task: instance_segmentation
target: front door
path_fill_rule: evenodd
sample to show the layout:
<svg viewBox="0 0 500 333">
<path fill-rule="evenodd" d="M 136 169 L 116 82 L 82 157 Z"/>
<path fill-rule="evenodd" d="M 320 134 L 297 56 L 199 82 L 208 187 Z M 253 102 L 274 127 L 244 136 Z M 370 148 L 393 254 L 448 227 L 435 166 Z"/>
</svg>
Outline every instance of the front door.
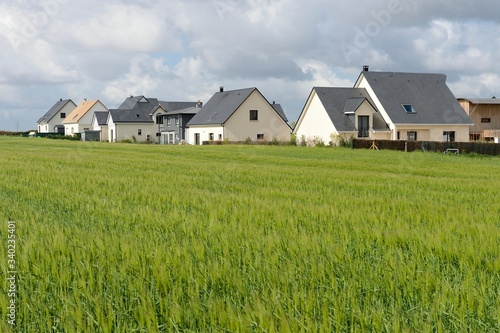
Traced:
<svg viewBox="0 0 500 333">
<path fill-rule="evenodd" d="M 199 133 L 195 133 L 195 145 L 200 145 L 200 135 Z"/>
<path fill-rule="evenodd" d="M 369 137 L 369 116 L 358 116 L 358 137 L 361 138 Z"/>
</svg>

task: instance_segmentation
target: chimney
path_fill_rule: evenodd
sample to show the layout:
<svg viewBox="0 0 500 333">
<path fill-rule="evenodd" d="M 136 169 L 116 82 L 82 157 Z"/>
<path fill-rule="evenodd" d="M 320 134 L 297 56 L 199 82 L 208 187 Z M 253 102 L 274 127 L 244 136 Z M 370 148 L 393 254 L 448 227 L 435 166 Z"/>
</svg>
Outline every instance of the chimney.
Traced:
<svg viewBox="0 0 500 333">
<path fill-rule="evenodd" d="M 368 65 L 364 65 L 363 67 L 363 71 L 368 72 L 369 70 L 369 66 Z"/>
<path fill-rule="evenodd" d="M 224 87 L 222 86 L 220 86 L 220 91 L 221 93 L 224 92 Z"/>
<path fill-rule="evenodd" d="M 60 98 L 60 101 L 62 101 L 62 98 Z"/>
<path fill-rule="evenodd" d="M 272 105 L 276 104 L 274 100 L 272 104 L 274 104 Z"/>
</svg>

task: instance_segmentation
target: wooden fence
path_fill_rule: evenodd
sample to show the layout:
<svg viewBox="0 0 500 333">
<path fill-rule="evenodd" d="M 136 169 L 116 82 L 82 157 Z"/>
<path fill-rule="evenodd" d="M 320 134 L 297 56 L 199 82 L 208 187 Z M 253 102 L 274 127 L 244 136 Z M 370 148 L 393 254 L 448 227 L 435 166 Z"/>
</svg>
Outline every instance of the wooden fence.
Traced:
<svg viewBox="0 0 500 333">
<path fill-rule="evenodd" d="M 353 148 L 360 149 L 368 149 L 373 148 L 373 143 L 379 149 L 385 149 L 405 151 L 411 152 L 416 151 L 446 152 L 464 154 L 472 153 L 497 156 L 500 155 L 500 144 L 493 143 L 471 142 L 444 142 L 422 141 L 387 140 L 373 140 L 353 139 Z"/>
</svg>

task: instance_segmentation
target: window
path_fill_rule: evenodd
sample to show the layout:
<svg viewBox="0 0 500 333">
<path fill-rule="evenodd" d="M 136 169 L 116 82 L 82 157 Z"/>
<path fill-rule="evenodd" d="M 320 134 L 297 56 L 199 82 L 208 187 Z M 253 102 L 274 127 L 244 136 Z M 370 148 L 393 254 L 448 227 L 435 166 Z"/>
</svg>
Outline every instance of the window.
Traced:
<svg viewBox="0 0 500 333">
<path fill-rule="evenodd" d="M 481 123 L 491 123 L 491 118 L 481 118 Z"/>
<path fill-rule="evenodd" d="M 455 131 L 443 131 L 443 142 L 454 142 L 455 140 Z"/>
<path fill-rule="evenodd" d="M 258 119 L 258 110 L 250 110 L 250 120 L 253 121 L 257 121 Z"/>
<path fill-rule="evenodd" d="M 60 113 L 60 118 L 62 119 L 66 118 L 66 113 Z"/>
<path fill-rule="evenodd" d="M 257 140 L 264 140 L 264 134 L 257 134 Z"/>
<path fill-rule="evenodd" d="M 400 140 L 401 136 L 400 135 L 400 131 L 397 131 L 397 140 Z"/>
<path fill-rule="evenodd" d="M 218 140 L 221 141 L 222 141 L 222 134 L 218 134 Z"/>
<path fill-rule="evenodd" d="M 171 120 L 169 116 L 167 119 L 167 126 L 170 126 L 171 124 Z"/>
<path fill-rule="evenodd" d="M 479 141 L 481 139 L 481 135 L 476 133 L 472 133 L 474 134 L 470 134 L 470 141 Z"/>
<path fill-rule="evenodd" d="M 157 124 L 163 124 L 163 117 L 162 115 L 158 115 L 157 118 Z"/>
<path fill-rule="evenodd" d="M 358 137 L 361 138 L 369 137 L 369 116 L 358 116 Z"/>
<path fill-rule="evenodd" d="M 408 115 L 409 114 L 415 114 L 416 112 L 416 111 L 412 105 L 410 104 L 402 104 L 402 106 Z"/>
<path fill-rule="evenodd" d="M 176 125 L 179 125 L 179 118 L 177 115 L 175 118 Z"/>
<path fill-rule="evenodd" d="M 200 133 L 196 133 L 194 134 L 195 140 L 195 145 L 200 145 Z"/>
<path fill-rule="evenodd" d="M 142 135 L 142 129 L 138 129 L 138 134 L 139 136 Z"/>
<path fill-rule="evenodd" d="M 209 133 L 209 141 L 214 141 L 214 133 Z"/>
<path fill-rule="evenodd" d="M 416 141 L 417 139 L 417 132 L 415 131 L 408 131 L 407 134 L 407 140 L 410 141 Z"/>
</svg>

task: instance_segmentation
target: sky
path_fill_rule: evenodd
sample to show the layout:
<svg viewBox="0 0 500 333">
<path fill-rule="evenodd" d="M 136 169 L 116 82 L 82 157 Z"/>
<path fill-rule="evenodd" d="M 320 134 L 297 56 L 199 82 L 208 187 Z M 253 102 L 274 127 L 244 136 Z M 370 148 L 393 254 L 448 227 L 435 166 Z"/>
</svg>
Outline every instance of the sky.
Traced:
<svg viewBox="0 0 500 333">
<path fill-rule="evenodd" d="M 115 108 L 130 95 L 142 95 L 168 101 L 208 101 L 221 85 L 226 90 L 257 87 L 268 100 L 282 105 L 290 121 L 297 119 L 313 86 L 352 87 L 365 64 L 375 71 L 446 73 L 448 85 L 456 97 L 487 98 L 500 95 L 500 76 L 497 62 L 500 58 L 500 3 L 489 0 L 434 0 L 367 0 L 363 1 L 317 0 L 104 0 L 0 0 L 0 130 L 25 131 L 36 128 L 36 121 L 60 99 L 72 99 L 77 105 L 86 99 L 99 99 L 109 108 Z"/>
</svg>

